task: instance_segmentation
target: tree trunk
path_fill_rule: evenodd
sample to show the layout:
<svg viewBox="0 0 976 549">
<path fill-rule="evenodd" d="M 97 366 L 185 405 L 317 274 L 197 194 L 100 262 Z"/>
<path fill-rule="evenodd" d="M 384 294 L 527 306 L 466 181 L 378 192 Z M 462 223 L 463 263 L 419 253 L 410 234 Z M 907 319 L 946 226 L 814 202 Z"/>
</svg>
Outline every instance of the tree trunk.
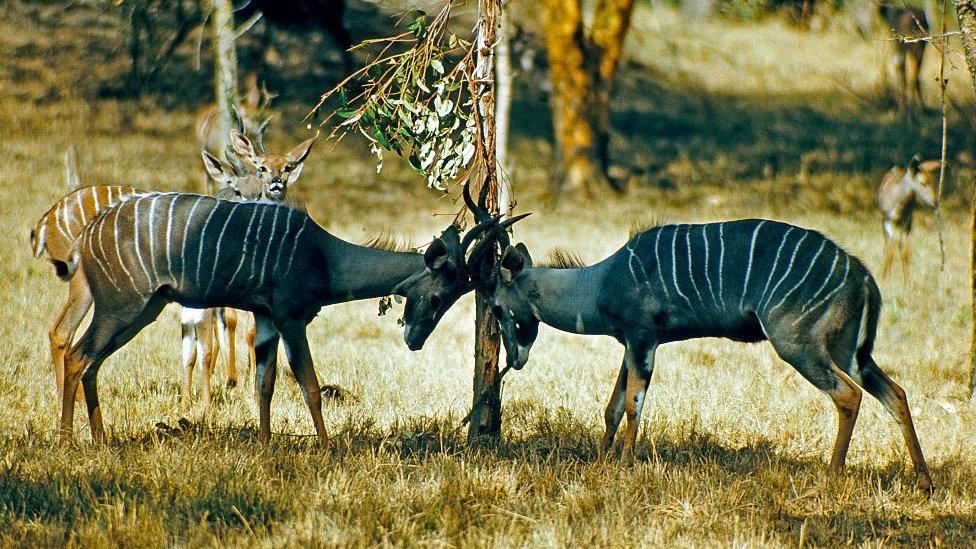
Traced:
<svg viewBox="0 0 976 549">
<path fill-rule="evenodd" d="M 237 61 L 235 45 L 235 30 L 233 22 L 233 6 L 231 0 L 212 0 L 213 11 L 211 15 L 213 56 L 214 60 L 215 103 L 218 115 L 218 124 L 221 147 L 221 151 L 227 145 L 229 138 L 229 133 L 233 126 L 232 108 L 239 103 L 237 96 Z"/>
<path fill-rule="evenodd" d="M 591 33 L 592 50 L 589 57 L 591 66 L 596 73 L 594 95 L 596 102 L 593 106 L 596 130 L 596 157 L 602 172 L 609 177 L 609 145 L 612 128 L 610 122 L 611 98 L 627 31 L 629 27 L 633 9 L 633 0 L 600 0 L 597 5 Z M 620 190 L 621 186 L 612 180 L 616 189 Z"/>
<path fill-rule="evenodd" d="M 498 212 L 498 198 L 493 49 L 502 20 L 502 9 L 500 0 L 479 0 L 480 21 L 478 30 L 476 63 L 474 76 L 479 85 L 476 106 L 482 139 L 480 154 L 481 170 L 473 170 L 481 179 L 479 187 L 488 186 L 486 205 L 489 213 Z M 490 311 L 489 297 L 480 291 L 476 291 L 476 305 L 475 364 L 473 386 L 473 405 L 468 435 L 469 444 L 486 438 L 494 442 L 501 438 L 501 409 L 500 386 L 497 382 L 500 336 L 497 323 Z M 484 391 L 489 391 L 487 398 L 482 398 Z"/>
<path fill-rule="evenodd" d="M 959 20 L 966 60 L 971 78 L 974 91 L 976 91 L 976 2 L 972 0 L 954 0 Z M 971 326 L 970 337 L 971 341 L 970 358 L 970 398 L 976 390 L 976 195 L 974 201 L 972 207 L 972 221 L 970 238 L 971 252 L 970 260 L 971 282 L 971 312 L 970 316 Z"/>
<path fill-rule="evenodd" d="M 546 22 L 544 34 L 552 84 L 551 105 L 558 159 L 560 163 L 559 190 L 573 192 L 592 186 L 605 186 L 607 181 L 597 162 L 597 141 L 591 107 L 593 103 L 594 79 L 586 58 L 587 45 L 582 24 L 581 10 L 578 0 L 542 0 Z"/>
</svg>

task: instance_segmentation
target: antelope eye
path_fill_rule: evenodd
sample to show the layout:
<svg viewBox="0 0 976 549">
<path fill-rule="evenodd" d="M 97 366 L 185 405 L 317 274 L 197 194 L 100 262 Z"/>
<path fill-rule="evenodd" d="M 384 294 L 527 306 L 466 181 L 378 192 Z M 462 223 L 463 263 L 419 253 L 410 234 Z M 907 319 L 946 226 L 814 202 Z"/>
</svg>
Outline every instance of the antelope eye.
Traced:
<svg viewBox="0 0 976 549">
<path fill-rule="evenodd" d="M 440 309 L 442 303 L 442 299 L 438 294 L 434 294 L 429 297 L 431 307 L 436 310 Z"/>
</svg>

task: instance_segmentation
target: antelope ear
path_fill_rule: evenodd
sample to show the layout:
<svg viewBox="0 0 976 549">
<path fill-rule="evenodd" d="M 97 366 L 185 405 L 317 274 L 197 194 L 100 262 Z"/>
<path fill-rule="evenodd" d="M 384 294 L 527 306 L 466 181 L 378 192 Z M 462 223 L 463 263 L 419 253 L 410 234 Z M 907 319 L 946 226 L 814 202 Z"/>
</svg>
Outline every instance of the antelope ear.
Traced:
<svg viewBox="0 0 976 549">
<path fill-rule="evenodd" d="M 503 283 L 510 283 L 524 268 L 526 263 L 526 259 L 516 247 L 508 246 L 503 253 L 499 269 L 499 274 Z"/>
<path fill-rule="evenodd" d="M 231 130 L 229 135 L 232 148 L 237 155 L 248 164 L 256 169 L 260 163 L 260 159 L 250 139 L 241 132 L 236 130 Z"/>
<path fill-rule="evenodd" d="M 527 248 L 523 243 L 520 242 L 515 245 L 516 250 L 522 255 L 525 261 L 525 267 L 533 267 L 533 261 Z"/>
<path fill-rule="evenodd" d="M 446 264 L 448 257 L 448 251 L 446 245 L 441 238 L 436 238 L 427 249 L 424 254 L 424 260 L 428 270 L 433 271 L 440 269 Z"/>
<path fill-rule="evenodd" d="M 916 153 L 911 159 L 909 163 L 907 168 L 907 172 L 909 176 L 914 177 L 918 170 L 920 162 L 920 158 Z"/>
<path fill-rule="evenodd" d="M 235 179 L 232 171 L 229 167 L 206 151 L 201 151 L 201 155 L 206 170 L 210 177 L 220 185 L 233 187 L 235 183 Z"/>
<path fill-rule="evenodd" d="M 287 185 L 289 186 L 295 183 L 299 177 L 301 173 L 303 168 L 303 164 L 299 164 L 294 167 L 290 173 L 287 181 Z"/>
<path fill-rule="evenodd" d="M 318 131 L 315 136 L 304 141 L 291 150 L 286 156 L 288 162 L 293 168 L 293 170 L 300 166 L 305 160 L 310 152 L 311 147 L 319 135 Z"/>
</svg>

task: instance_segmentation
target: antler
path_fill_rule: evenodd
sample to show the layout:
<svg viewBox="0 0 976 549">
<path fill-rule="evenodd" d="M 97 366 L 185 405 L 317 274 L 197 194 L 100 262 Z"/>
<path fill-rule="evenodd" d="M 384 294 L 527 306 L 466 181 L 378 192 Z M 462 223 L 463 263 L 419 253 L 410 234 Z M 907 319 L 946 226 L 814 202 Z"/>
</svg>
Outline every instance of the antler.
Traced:
<svg viewBox="0 0 976 549">
<path fill-rule="evenodd" d="M 479 200 L 477 206 L 474 202 L 470 193 L 470 179 L 464 183 L 462 196 L 467 207 L 473 214 L 476 220 L 480 223 L 484 222 L 490 219 L 491 217 L 486 208 L 487 190 L 487 185 L 483 185 L 479 195 Z"/>
</svg>

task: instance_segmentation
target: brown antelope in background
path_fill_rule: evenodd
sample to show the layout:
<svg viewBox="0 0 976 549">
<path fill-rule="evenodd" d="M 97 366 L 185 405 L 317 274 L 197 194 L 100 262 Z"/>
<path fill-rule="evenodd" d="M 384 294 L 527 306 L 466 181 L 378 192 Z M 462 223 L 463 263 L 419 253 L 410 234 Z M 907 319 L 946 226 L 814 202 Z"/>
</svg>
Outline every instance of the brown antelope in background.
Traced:
<svg viewBox="0 0 976 549">
<path fill-rule="evenodd" d="M 928 36 L 929 26 L 924 11 L 920 9 L 890 5 L 882 2 L 879 6 L 879 11 L 888 26 L 895 35 L 894 51 L 889 59 L 889 70 L 894 73 L 896 80 L 894 87 L 899 107 L 904 107 L 906 103 L 920 105 L 922 102 L 920 88 L 920 71 L 926 45 L 925 41 L 907 42 L 903 39 L 914 39 Z"/>
<path fill-rule="evenodd" d="M 259 153 L 265 154 L 263 135 L 272 117 L 267 117 L 263 120 L 259 121 L 273 95 L 264 90 L 259 88 L 256 73 L 252 72 L 245 77 L 245 92 L 244 99 L 238 108 L 233 109 L 233 113 L 237 130 L 249 136 L 254 142 Z M 196 118 L 195 131 L 198 148 L 209 153 L 216 158 L 232 162 L 231 158 L 225 156 L 224 137 L 220 135 L 220 127 L 218 121 L 218 112 L 215 104 L 211 104 L 200 110 Z"/>
<path fill-rule="evenodd" d="M 91 305 L 91 298 L 84 280 L 71 276 L 69 268 L 73 245 L 87 224 L 101 212 L 123 200 L 149 192 L 128 186 L 93 186 L 77 188 L 80 184 L 75 150 L 72 146 L 64 155 L 64 177 L 66 188 L 74 190 L 55 203 L 38 221 L 30 234 L 32 250 L 35 258 L 43 256 L 54 265 L 57 276 L 69 284 L 68 299 L 49 331 L 50 350 L 59 395 L 63 388 L 63 370 L 64 352 Z M 81 400 L 82 396 L 79 391 L 76 396 Z"/>
<path fill-rule="evenodd" d="M 259 440 L 266 444 L 270 438 L 270 405 L 276 378 L 276 350 L 280 338 L 284 340 L 288 360 L 308 405 L 319 441 L 328 442 L 321 412 L 321 396 L 306 337 L 306 327 L 324 305 L 396 294 L 406 297 L 408 306 L 416 299 L 424 299 L 435 320 L 469 287 L 456 283 L 466 270 L 452 258 L 463 257 L 463 248 L 498 220 L 477 225 L 461 241 L 457 227 L 451 226 L 423 254 L 376 249 L 345 242 L 322 229 L 304 213 L 280 203 L 232 202 L 201 195 L 169 193 L 138 196 L 106 211 L 89 223 L 77 245 L 67 272 L 87 281 L 95 306 L 91 324 L 66 355 L 60 438 L 65 442 L 72 438 L 74 395 L 80 381 L 84 392 L 93 440 L 104 441 L 104 431 L 97 391 L 97 373 L 104 360 L 154 320 L 168 301 L 195 308 L 232 307 L 254 312 L 257 328 L 256 350 L 259 403 Z M 435 274 L 416 283 L 408 282 L 427 273 Z"/>
<path fill-rule="evenodd" d="M 931 208 L 935 208 L 937 177 L 941 167 L 941 162 L 937 160 L 922 161 L 916 156 L 911 159 L 906 170 L 894 165 L 884 176 L 878 193 L 878 205 L 882 214 L 885 243 L 885 258 L 881 276 L 886 277 L 891 267 L 896 251 L 900 254 L 903 269 L 903 275 L 908 278 L 909 252 L 907 239 L 911 231 L 914 211 L 923 205 Z"/>
</svg>

